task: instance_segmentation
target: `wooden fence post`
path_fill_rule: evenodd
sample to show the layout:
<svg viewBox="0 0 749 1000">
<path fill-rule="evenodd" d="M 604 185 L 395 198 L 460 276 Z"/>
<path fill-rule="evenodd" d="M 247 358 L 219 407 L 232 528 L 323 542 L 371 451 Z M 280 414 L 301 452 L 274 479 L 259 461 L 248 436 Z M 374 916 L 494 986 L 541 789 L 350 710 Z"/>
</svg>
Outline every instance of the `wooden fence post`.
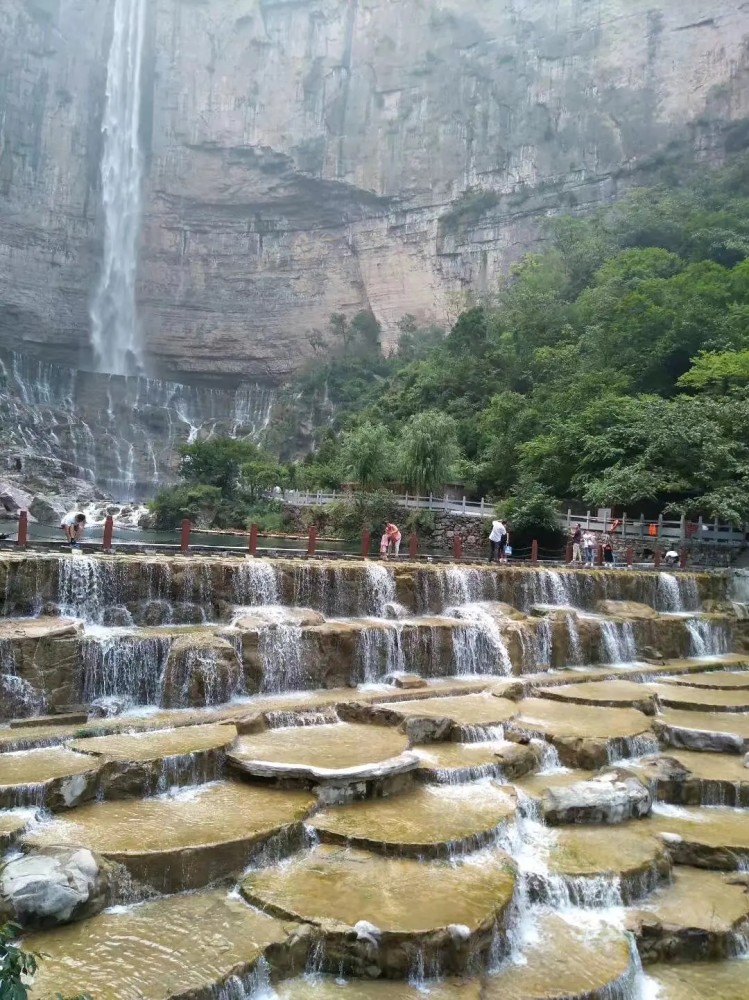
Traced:
<svg viewBox="0 0 749 1000">
<path fill-rule="evenodd" d="M 187 554 L 189 547 L 190 534 L 192 525 L 189 519 L 184 519 L 181 524 L 180 550 L 182 554 Z"/>
<path fill-rule="evenodd" d="M 19 514 L 17 538 L 17 546 L 24 548 L 27 546 L 28 530 L 28 514 L 26 510 L 21 510 Z"/>
<path fill-rule="evenodd" d="M 366 558 L 369 556 L 371 543 L 371 533 L 369 529 L 365 529 L 362 531 L 361 542 L 361 554 L 362 558 Z"/>
<path fill-rule="evenodd" d="M 250 555 L 255 556 L 257 551 L 258 533 L 258 526 L 256 523 L 252 523 L 250 527 L 248 550 Z"/>
<path fill-rule="evenodd" d="M 660 547 L 657 542 L 654 555 L 654 567 L 659 568 L 661 564 L 661 554 Z"/>
<path fill-rule="evenodd" d="M 538 543 L 536 539 L 533 538 L 531 548 L 531 563 L 536 564 L 538 561 Z"/>
<path fill-rule="evenodd" d="M 626 564 L 630 569 L 633 565 L 634 561 L 634 549 L 631 545 L 626 548 Z"/>
<path fill-rule="evenodd" d="M 109 514 L 105 519 L 102 548 L 104 552 L 109 552 L 112 550 L 113 534 L 113 517 Z"/>
<path fill-rule="evenodd" d="M 603 545 L 599 543 L 596 548 L 596 558 L 595 562 L 598 567 L 603 566 Z"/>
<path fill-rule="evenodd" d="M 683 546 L 680 551 L 680 560 L 679 564 L 681 569 L 686 569 L 688 561 L 688 551 L 686 546 Z"/>
<path fill-rule="evenodd" d="M 565 553 L 565 560 L 567 563 L 571 563 L 573 559 L 573 544 L 569 541 L 566 546 Z"/>
<path fill-rule="evenodd" d="M 307 556 L 312 556 L 315 554 L 317 537 L 317 528 L 314 524 L 309 527 L 308 539 Z"/>
<path fill-rule="evenodd" d="M 418 539 L 416 533 L 411 533 L 409 540 L 409 558 L 414 559 L 417 555 L 418 543 Z"/>
</svg>

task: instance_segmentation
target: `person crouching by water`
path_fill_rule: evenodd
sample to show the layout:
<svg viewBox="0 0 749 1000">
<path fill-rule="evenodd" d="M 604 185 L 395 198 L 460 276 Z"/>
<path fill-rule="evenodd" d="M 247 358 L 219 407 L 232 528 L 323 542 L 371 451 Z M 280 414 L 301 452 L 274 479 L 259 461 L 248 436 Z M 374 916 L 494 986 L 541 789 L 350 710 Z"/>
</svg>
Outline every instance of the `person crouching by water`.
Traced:
<svg viewBox="0 0 749 1000">
<path fill-rule="evenodd" d="M 501 563 L 506 562 L 505 553 L 508 537 L 507 528 L 501 519 L 497 519 L 492 522 L 492 528 L 489 536 L 490 546 L 490 551 L 489 562 L 497 561 Z"/>
<path fill-rule="evenodd" d="M 395 524 L 389 523 L 385 526 L 384 534 L 382 535 L 380 548 L 381 556 L 385 559 L 389 559 L 389 552 L 391 547 L 396 558 L 399 556 L 399 550 L 402 536 L 398 527 Z"/>
<path fill-rule="evenodd" d="M 83 513 L 74 511 L 66 514 L 61 521 L 60 526 L 64 533 L 67 540 L 71 547 L 77 547 L 82 536 L 86 521 L 86 517 Z"/>
</svg>

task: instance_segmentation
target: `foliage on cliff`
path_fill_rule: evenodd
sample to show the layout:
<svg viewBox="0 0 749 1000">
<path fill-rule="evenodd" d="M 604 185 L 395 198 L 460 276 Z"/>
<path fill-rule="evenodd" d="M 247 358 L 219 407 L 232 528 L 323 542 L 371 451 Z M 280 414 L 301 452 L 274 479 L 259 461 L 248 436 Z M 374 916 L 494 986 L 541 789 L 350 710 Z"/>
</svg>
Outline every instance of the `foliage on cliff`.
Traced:
<svg viewBox="0 0 749 1000">
<path fill-rule="evenodd" d="M 274 457 L 249 441 L 218 437 L 183 445 L 180 449 L 180 475 L 182 483 L 159 491 L 150 506 L 154 519 L 154 527 L 160 530 L 174 530 L 184 518 L 204 528 L 244 528 L 253 520 L 264 530 L 276 530 L 282 528 L 283 520 L 280 503 L 268 498 L 269 490 L 286 481 L 286 470 L 280 466 Z"/>
<path fill-rule="evenodd" d="M 634 513 L 639 504 L 651 502 L 669 506 L 675 512 L 749 521 L 749 196 L 749 158 L 723 171 L 696 176 L 686 185 L 636 191 L 609 209 L 588 218 L 562 217 L 551 223 L 547 250 L 525 258 L 495 296 L 463 314 L 444 340 L 422 332 L 423 351 L 361 358 L 351 379 L 335 360 L 310 368 L 296 388 L 301 397 L 312 401 L 323 384 L 329 401 L 335 392 L 325 439 L 301 467 L 307 482 L 330 486 L 347 475 L 346 444 L 354 435 L 387 437 L 394 460 L 386 474 L 402 471 L 409 424 L 419 413 L 432 412 L 453 421 L 461 453 L 451 467 L 476 493 L 503 498 L 520 485 L 538 487 L 559 498 L 579 498 L 590 504 L 622 506 Z"/>
</svg>

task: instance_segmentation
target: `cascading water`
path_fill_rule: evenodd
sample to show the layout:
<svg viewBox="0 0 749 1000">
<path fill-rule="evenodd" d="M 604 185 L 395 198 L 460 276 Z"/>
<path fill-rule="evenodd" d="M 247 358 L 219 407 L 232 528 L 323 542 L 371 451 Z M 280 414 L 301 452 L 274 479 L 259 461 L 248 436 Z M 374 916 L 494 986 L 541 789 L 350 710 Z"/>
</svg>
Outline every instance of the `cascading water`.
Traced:
<svg viewBox="0 0 749 1000">
<path fill-rule="evenodd" d="M 637 647 L 633 624 L 628 621 L 622 622 L 600 619 L 600 626 L 601 658 L 604 663 L 617 664 L 633 663 L 637 658 Z"/>
<path fill-rule="evenodd" d="M 140 139 L 141 86 L 147 0 L 116 0 L 114 8 L 113 32 L 108 64 L 106 104 L 103 125 L 103 150 L 101 173 L 104 214 L 104 256 L 101 276 L 91 309 L 92 339 L 98 370 L 118 374 L 133 374 L 142 370 L 142 350 L 138 331 L 135 293 L 138 245 L 141 216 L 141 192 L 143 161 Z"/>
<path fill-rule="evenodd" d="M 260 630 L 258 646 L 263 674 L 262 689 L 263 693 L 280 693 L 303 689 L 305 685 L 304 653 L 303 646 L 303 631 L 300 626 L 290 623 L 279 622 L 279 624 Z"/>
<path fill-rule="evenodd" d="M 156 635 L 142 636 L 111 629 L 91 630 L 84 640 L 82 648 L 83 671 L 82 686 L 82 699 L 86 703 L 118 696 L 135 705 L 158 705 L 161 701 L 164 669 L 174 637 Z"/>
<path fill-rule="evenodd" d="M 39 713 L 44 708 L 44 698 L 18 673 L 18 661 L 19 651 L 11 640 L 0 637 L 0 719 L 8 717 L 23 717 Z"/>
<path fill-rule="evenodd" d="M 358 674 L 364 684 L 381 682 L 388 675 L 406 672 L 409 668 L 409 663 L 404 649 L 402 624 L 396 623 L 382 627 L 379 623 L 362 629 L 359 635 L 357 646 Z"/>
<path fill-rule="evenodd" d="M 248 559 L 233 571 L 233 595 L 236 604 L 242 606 L 265 605 L 275 605 L 280 603 L 275 569 L 270 563 Z"/>
<path fill-rule="evenodd" d="M 686 574 L 679 576 L 665 572 L 660 572 L 657 577 L 656 590 L 654 604 L 657 610 L 670 613 L 681 613 L 698 610 L 700 606 L 699 590 L 696 579 L 692 575 Z"/>
<path fill-rule="evenodd" d="M 485 674 L 507 676 L 512 673 L 512 664 L 507 646 L 496 621 L 480 604 L 467 604 L 447 609 L 448 615 L 467 622 L 466 627 L 453 629 L 453 656 L 456 675 L 460 676 Z"/>
<path fill-rule="evenodd" d="M 730 644 L 728 630 L 725 624 L 712 622 L 706 619 L 696 617 L 685 620 L 685 626 L 689 634 L 690 643 L 689 656 L 699 658 L 724 655 L 729 651 Z"/>
<path fill-rule="evenodd" d="M 366 613 L 372 614 L 378 617 L 385 617 L 389 612 L 397 611 L 399 607 L 396 601 L 396 586 L 395 577 L 385 565 L 369 561 L 365 565 L 365 584 L 364 605 Z M 391 614 L 390 617 L 397 617 L 397 614 Z"/>
</svg>

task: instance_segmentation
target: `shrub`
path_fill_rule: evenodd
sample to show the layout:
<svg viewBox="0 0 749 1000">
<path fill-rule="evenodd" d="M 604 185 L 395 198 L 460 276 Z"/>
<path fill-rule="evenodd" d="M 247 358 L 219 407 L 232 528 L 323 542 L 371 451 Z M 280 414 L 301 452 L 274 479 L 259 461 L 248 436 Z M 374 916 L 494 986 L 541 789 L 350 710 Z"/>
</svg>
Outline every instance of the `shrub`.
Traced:
<svg viewBox="0 0 749 1000">
<path fill-rule="evenodd" d="M 560 550 L 564 543 L 565 535 L 560 525 L 558 505 L 546 488 L 533 481 L 523 481 L 513 488 L 508 499 L 502 504 L 498 505 L 498 513 L 507 520 L 511 544 L 514 550 L 529 549 L 533 540 L 537 540 L 540 548 L 552 551 Z"/>
</svg>

